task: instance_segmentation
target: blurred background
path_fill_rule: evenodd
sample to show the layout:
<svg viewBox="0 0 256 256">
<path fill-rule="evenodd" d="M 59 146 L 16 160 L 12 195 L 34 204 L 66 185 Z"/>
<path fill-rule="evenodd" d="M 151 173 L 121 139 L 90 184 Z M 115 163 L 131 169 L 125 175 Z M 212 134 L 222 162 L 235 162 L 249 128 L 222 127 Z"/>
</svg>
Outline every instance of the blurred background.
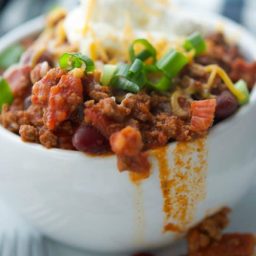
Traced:
<svg viewBox="0 0 256 256">
<path fill-rule="evenodd" d="M 63 5 L 70 9 L 77 4 L 80 0 L 0 0 L 0 35 L 8 31 L 12 28 L 25 21 L 46 12 L 55 6 L 59 5 Z M 220 13 L 240 23 L 256 34 L 256 26 L 253 25 L 256 24 L 256 0 L 170 0 L 173 4 L 188 8 L 200 8 Z"/>
</svg>

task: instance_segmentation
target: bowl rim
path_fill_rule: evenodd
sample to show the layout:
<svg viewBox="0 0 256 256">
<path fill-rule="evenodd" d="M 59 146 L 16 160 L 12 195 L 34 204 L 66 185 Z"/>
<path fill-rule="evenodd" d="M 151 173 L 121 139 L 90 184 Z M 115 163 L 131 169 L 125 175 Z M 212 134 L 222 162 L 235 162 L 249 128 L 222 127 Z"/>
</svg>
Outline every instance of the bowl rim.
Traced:
<svg viewBox="0 0 256 256">
<path fill-rule="evenodd" d="M 175 9 L 175 12 L 179 12 L 179 15 L 183 15 L 196 21 L 200 23 L 204 20 L 216 25 L 221 22 L 225 27 L 231 28 L 240 33 L 256 45 L 256 40 L 252 34 L 246 29 L 240 25 L 233 21 L 218 14 L 205 11 L 196 10 L 190 11 L 192 10 L 180 9 Z M 19 41 L 27 37 L 40 32 L 44 27 L 44 16 L 40 16 L 22 24 L 16 28 L 5 34 L 0 38 L 0 52 L 4 50 L 8 47 L 14 43 Z M 46 148 L 40 144 L 25 142 L 22 141 L 19 136 L 13 133 L 0 125 L 0 136 L 4 136 L 8 140 L 20 144 L 33 150 L 39 151 L 44 153 L 49 152 L 56 155 L 68 157 L 73 156 L 92 157 L 92 156 L 79 151 L 55 148 L 49 149 Z M 246 115 L 256 103 L 256 87 L 251 91 L 250 101 L 247 105 L 240 108 L 234 115 L 223 121 L 211 128 L 206 138 L 211 138 L 219 134 L 232 127 L 236 121 L 240 120 L 240 116 Z M 167 146 L 175 145 L 178 142 L 174 142 L 168 143 Z M 256 57 L 256 46 L 254 51 Z M 114 154 L 109 156 L 114 158 Z"/>
</svg>

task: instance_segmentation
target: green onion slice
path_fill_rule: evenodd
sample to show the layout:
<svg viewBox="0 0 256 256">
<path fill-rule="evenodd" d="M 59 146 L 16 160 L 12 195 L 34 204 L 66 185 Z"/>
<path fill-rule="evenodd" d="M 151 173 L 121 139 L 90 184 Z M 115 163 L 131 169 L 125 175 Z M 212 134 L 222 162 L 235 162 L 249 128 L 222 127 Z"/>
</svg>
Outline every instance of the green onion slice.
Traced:
<svg viewBox="0 0 256 256">
<path fill-rule="evenodd" d="M 235 86 L 237 90 L 238 90 L 242 93 L 244 97 L 242 99 L 238 99 L 238 101 L 240 105 L 244 105 L 248 103 L 250 98 L 250 95 L 247 84 L 244 80 L 240 80 L 233 86 Z"/>
<path fill-rule="evenodd" d="M 117 66 L 116 65 L 112 65 L 108 64 L 109 65 L 104 65 L 103 72 L 103 73 L 101 77 L 100 83 L 104 85 L 109 85 L 109 84 L 111 81 L 117 69 Z"/>
<path fill-rule="evenodd" d="M 206 44 L 204 38 L 199 34 L 201 33 L 195 32 L 186 39 L 183 45 L 184 48 L 188 51 L 194 49 L 195 49 L 196 53 L 196 55 L 200 55 L 201 53 L 205 52 L 206 48 Z"/>
<path fill-rule="evenodd" d="M 18 62 L 21 56 L 24 51 L 24 49 L 22 45 L 17 43 L 9 47 L 2 52 L 0 54 L 0 68 L 2 69 L 6 69 L 10 66 Z"/>
<path fill-rule="evenodd" d="M 13 100 L 13 94 L 10 87 L 8 83 L 5 79 L 2 78 L 4 77 L 0 77 L 0 112 L 1 110 L 3 105 L 6 104 L 11 104 Z"/>
<path fill-rule="evenodd" d="M 153 87 L 151 88 L 156 90 L 158 91 L 165 92 L 163 91 L 168 91 L 170 88 L 172 84 L 172 80 L 168 77 L 167 76 L 163 76 L 162 79 L 161 77 L 159 81 L 154 84 L 150 84 L 150 86 Z"/>
<path fill-rule="evenodd" d="M 171 49 L 168 53 L 159 60 L 156 65 L 158 69 L 162 71 L 165 75 L 166 76 L 170 78 L 174 78 L 183 68 L 188 62 L 188 59 L 184 54 L 173 49 Z"/>
<path fill-rule="evenodd" d="M 145 61 L 150 58 L 152 58 L 154 63 L 156 62 L 156 55 L 157 53 L 155 48 L 150 44 L 148 40 L 144 39 L 136 39 L 132 44 L 129 49 L 129 52 L 130 58 L 132 62 L 136 59 L 140 59 L 141 61 Z M 134 49 L 136 45 L 142 45 L 144 48 L 144 50 L 143 50 L 137 54 L 135 53 L 135 49 Z"/>
<path fill-rule="evenodd" d="M 143 62 L 139 59 L 135 59 L 135 60 L 131 66 L 130 66 L 127 77 L 129 80 L 137 84 L 141 87 L 143 87 L 146 83 L 146 79 L 145 66 Z"/>
<path fill-rule="evenodd" d="M 115 75 L 116 76 L 121 76 L 126 77 L 128 75 L 129 71 L 130 65 L 125 63 L 120 63 L 117 68 Z"/>
<path fill-rule="evenodd" d="M 140 87 L 135 83 L 131 81 L 124 77 L 118 77 L 118 76 L 114 78 L 111 83 L 111 87 L 123 90 L 129 92 L 136 93 L 140 91 Z"/>
<path fill-rule="evenodd" d="M 103 74 L 101 78 L 101 84 L 110 86 L 114 88 L 134 93 L 136 93 L 140 91 L 141 87 L 145 85 L 147 80 L 146 79 L 145 66 L 143 62 L 139 59 L 135 59 L 135 60 L 131 65 L 123 63 L 119 64 L 118 66 L 114 65 L 105 65 L 103 70 Z"/>
<path fill-rule="evenodd" d="M 93 61 L 88 57 L 79 53 L 65 53 L 60 57 L 59 62 L 59 64 L 61 68 L 69 71 L 75 68 L 81 68 L 84 64 L 85 68 L 85 71 L 88 72 L 93 72 L 95 69 L 95 65 Z"/>
</svg>

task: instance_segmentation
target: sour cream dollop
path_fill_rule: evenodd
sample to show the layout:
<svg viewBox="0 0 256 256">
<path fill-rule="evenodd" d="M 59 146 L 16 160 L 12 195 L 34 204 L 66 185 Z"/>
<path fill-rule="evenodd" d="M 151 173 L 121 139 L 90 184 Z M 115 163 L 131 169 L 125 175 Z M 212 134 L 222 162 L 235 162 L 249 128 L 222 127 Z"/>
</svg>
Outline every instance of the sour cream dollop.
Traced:
<svg viewBox="0 0 256 256">
<path fill-rule="evenodd" d="M 104 60 L 110 56 L 117 60 L 125 60 L 125 52 L 127 53 L 129 44 L 136 38 L 147 38 L 153 43 L 166 42 L 171 40 L 176 37 L 168 30 L 167 13 L 165 5 L 168 4 L 168 0 L 151 1 L 149 0 L 99 0 L 82 0 L 80 5 L 69 13 L 66 18 L 64 24 L 65 31 L 69 42 L 78 46 L 81 52 L 94 59 L 100 58 Z"/>
</svg>

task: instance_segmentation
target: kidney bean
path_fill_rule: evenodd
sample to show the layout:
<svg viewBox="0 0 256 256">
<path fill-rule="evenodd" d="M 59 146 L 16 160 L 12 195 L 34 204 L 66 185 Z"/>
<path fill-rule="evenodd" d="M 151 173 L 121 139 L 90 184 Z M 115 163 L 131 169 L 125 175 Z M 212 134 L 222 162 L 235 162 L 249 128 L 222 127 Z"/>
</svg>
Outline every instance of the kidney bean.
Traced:
<svg viewBox="0 0 256 256">
<path fill-rule="evenodd" d="M 217 120 L 222 120 L 232 115 L 237 110 L 239 106 L 238 102 L 235 97 L 235 96 L 232 95 L 231 92 L 227 91 L 223 91 L 220 95 L 217 96 L 217 105 L 216 109 L 215 116 Z"/>
<path fill-rule="evenodd" d="M 73 145 L 77 150 L 89 153 L 100 153 L 107 152 L 109 149 L 109 144 L 106 138 L 98 131 L 93 127 L 91 126 L 82 125 L 82 126 L 78 128 L 78 129 L 74 135 L 72 141 Z"/>
</svg>

